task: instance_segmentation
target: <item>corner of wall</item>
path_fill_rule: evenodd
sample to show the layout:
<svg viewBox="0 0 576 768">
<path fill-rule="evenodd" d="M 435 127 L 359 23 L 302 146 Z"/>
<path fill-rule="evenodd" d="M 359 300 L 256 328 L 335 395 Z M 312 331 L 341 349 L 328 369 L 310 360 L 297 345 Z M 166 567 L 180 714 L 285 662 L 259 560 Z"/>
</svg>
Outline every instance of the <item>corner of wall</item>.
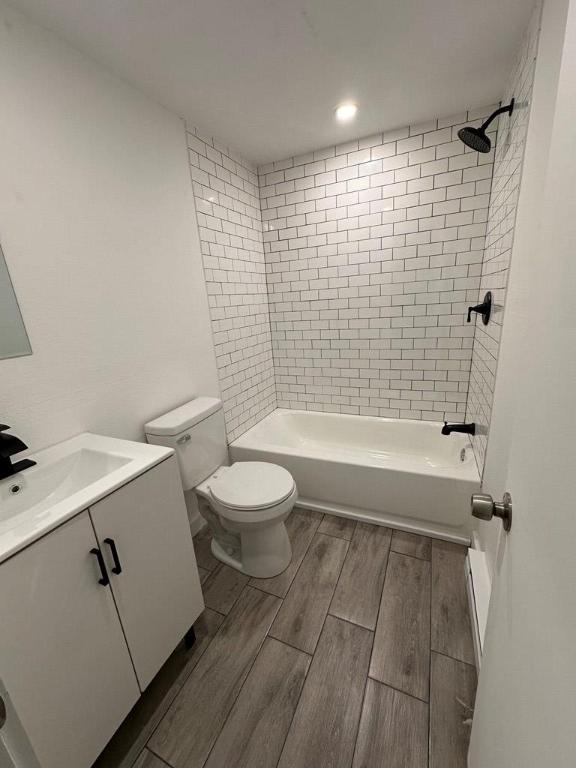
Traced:
<svg viewBox="0 0 576 768">
<path fill-rule="evenodd" d="M 228 438 L 231 442 L 276 408 L 276 396 L 259 193 L 256 169 L 233 151 L 214 140 L 201 135 L 194 127 L 186 126 L 186 133 L 189 161 L 214 344 Z"/>
<path fill-rule="evenodd" d="M 499 119 L 490 202 L 479 292 L 480 299 L 488 289 L 492 292 L 493 311 L 490 323 L 486 326 L 476 319 L 469 391 L 466 412 L 466 421 L 477 423 L 477 433 L 472 441 L 479 472 L 483 473 L 491 419 L 508 279 L 513 242 L 531 100 L 540 24 L 541 4 L 537 2 L 519 50 L 503 96 L 503 104 L 515 98 L 513 114 Z"/>
</svg>

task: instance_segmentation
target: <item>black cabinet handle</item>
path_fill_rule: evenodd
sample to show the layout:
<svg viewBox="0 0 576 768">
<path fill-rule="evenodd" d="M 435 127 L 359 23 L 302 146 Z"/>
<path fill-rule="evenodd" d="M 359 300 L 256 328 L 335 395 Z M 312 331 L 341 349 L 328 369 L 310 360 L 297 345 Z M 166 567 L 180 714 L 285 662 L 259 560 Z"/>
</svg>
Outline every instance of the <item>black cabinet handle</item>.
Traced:
<svg viewBox="0 0 576 768">
<path fill-rule="evenodd" d="M 101 573 L 101 577 L 98 581 L 98 583 L 104 586 L 110 585 L 109 579 L 104 559 L 101 552 L 99 548 L 91 548 L 90 553 L 96 556 Z"/>
<path fill-rule="evenodd" d="M 111 569 L 114 574 L 118 575 L 122 573 L 122 569 L 117 550 L 115 542 L 112 538 L 107 538 L 103 540 L 110 548 L 112 556 L 114 563 L 114 567 Z"/>
</svg>

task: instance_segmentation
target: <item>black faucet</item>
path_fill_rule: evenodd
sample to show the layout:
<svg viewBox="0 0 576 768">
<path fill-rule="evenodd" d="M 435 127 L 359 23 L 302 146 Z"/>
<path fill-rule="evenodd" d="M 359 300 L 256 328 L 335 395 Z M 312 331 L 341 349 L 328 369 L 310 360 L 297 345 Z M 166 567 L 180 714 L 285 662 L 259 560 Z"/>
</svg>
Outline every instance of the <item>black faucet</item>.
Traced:
<svg viewBox="0 0 576 768">
<path fill-rule="evenodd" d="M 453 432 L 470 434 L 475 435 L 476 426 L 475 423 L 463 424 L 448 425 L 445 421 L 441 431 L 442 435 L 449 435 Z"/>
<path fill-rule="evenodd" d="M 12 463 L 11 457 L 16 454 L 26 450 L 28 446 L 16 436 L 4 432 L 11 428 L 6 425 L 0 424 L 0 478 L 1 480 L 33 466 L 37 463 L 29 459 L 25 459 Z"/>
<path fill-rule="evenodd" d="M 471 323 L 471 313 L 474 312 L 481 314 L 483 324 L 487 325 L 490 319 L 492 308 L 492 294 L 489 290 L 485 295 L 482 303 L 477 305 L 468 307 L 467 322 Z"/>
</svg>

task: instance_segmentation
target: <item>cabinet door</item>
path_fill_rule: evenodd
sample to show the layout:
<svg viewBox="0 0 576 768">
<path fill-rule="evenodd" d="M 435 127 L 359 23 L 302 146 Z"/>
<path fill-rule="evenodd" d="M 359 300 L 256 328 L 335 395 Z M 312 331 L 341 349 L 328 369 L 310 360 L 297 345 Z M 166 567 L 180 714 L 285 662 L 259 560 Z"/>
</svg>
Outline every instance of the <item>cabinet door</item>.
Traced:
<svg viewBox="0 0 576 768">
<path fill-rule="evenodd" d="M 42 768 L 89 768 L 139 697 L 137 682 L 110 588 L 98 583 L 101 576 L 95 557 L 90 552 L 97 544 L 88 514 L 84 512 L 0 565 L 0 676 Z M 17 728 L 7 721 L 2 732 L 7 736 L 12 732 L 17 740 Z"/>
<path fill-rule="evenodd" d="M 204 607 L 188 518 L 176 458 L 172 456 L 107 497 L 90 508 L 91 518 L 110 573 L 111 585 L 140 686 L 144 690 L 201 612 Z M 115 565 L 115 552 L 120 569 Z"/>
</svg>

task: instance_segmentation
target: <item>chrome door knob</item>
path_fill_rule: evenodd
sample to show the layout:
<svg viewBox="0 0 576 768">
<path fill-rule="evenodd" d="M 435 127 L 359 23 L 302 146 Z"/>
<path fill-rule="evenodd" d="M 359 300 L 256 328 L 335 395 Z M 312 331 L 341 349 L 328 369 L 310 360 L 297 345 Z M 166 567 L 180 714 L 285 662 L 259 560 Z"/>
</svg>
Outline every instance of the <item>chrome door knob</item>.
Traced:
<svg viewBox="0 0 576 768">
<path fill-rule="evenodd" d="M 501 518 L 505 532 L 510 531 L 512 523 L 512 502 L 510 494 L 504 492 L 502 503 L 494 502 L 492 496 L 488 494 L 473 494 L 471 498 L 471 507 L 472 515 L 480 519 L 488 521 L 495 517 Z"/>
</svg>

